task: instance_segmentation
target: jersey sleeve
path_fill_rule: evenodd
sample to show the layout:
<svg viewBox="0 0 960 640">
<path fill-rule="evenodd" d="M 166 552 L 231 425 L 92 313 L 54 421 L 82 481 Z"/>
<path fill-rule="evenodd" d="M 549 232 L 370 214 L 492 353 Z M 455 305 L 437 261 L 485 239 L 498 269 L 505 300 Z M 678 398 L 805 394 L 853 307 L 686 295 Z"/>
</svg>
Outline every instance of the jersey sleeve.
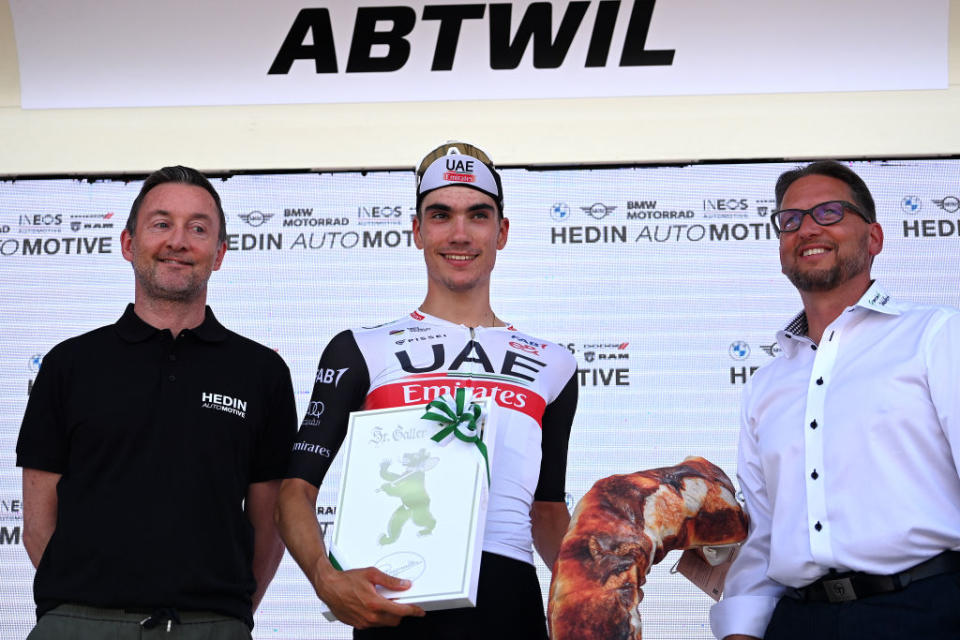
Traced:
<svg viewBox="0 0 960 640">
<path fill-rule="evenodd" d="M 290 447 L 297 430 L 297 417 L 295 399 L 289 369 L 279 356 L 276 356 L 276 366 L 271 367 L 272 371 L 267 386 L 269 390 L 266 404 L 269 408 L 266 414 L 265 421 L 259 433 L 250 478 L 250 482 L 261 482 L 283 478 L 288 465 Z"/>
<path fill-rule="evenodd" d="M 302 478 L 318 488 L 345 438 L 349 412 L 361 409 L 370 385 L 369 373 L 363 356 L 351 331 L 347 330 L 336 335 L 325 348 L 320 360 L 310 401 L 291 451 L 287 477 Z"/>
<path fill-rule="evenodd" d="M 565 500 L 565 481 L 569 438 L 578 400 L 578 384 L 576 368 L 556 399 L 546 407 L 542 420 L 542 455 L 539 479 L 534 496 L 534 500 L 559 502 Z"/>
<path fill-rule="evenodd" d="M 16 462 L 17 466 L 63 474 L 66 470 L 68 457 L 68 444 L 67 431 L 63 416 L 63 400 L 64 378 L 67 374 L 59 348 L 54 348 L 45 356 L 30 393 L 16 448 Z"/>
</svg>

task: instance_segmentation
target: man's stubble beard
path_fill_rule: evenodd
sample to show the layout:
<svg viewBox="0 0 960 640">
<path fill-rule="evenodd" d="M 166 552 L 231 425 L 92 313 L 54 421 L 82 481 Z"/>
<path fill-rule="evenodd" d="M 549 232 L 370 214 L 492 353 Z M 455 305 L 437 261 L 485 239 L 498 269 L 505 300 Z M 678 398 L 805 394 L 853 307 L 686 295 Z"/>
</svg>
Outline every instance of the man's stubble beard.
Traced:
<svg viewBox="0 0 960 640">
<path fill-rule="evenodd" d="M 158 283 L 157 267 L 145 272 L 134 263 L 135 278 L 148 298 L 167 302 L 186 303 L 192 302 L 202 295 L 205 290 L 206 281 L 198 277 L 199 274 L 191 274 L 184 285 L 176 288 L 164 286 Z"/>
<path fill-rule="evenodd" d="M 839 256 L 835 264 L 831 268 L 812 270 L 800 270 L 794 263 L 794 267 L 784 273 L 799 291 L 808 292 L 819 292 L 831 290 L 865 271 L 869 271 L 871 261 L 868 249 L 869 236 L 864 234 L 852 254 L 845 256 Z"/>
</svg>

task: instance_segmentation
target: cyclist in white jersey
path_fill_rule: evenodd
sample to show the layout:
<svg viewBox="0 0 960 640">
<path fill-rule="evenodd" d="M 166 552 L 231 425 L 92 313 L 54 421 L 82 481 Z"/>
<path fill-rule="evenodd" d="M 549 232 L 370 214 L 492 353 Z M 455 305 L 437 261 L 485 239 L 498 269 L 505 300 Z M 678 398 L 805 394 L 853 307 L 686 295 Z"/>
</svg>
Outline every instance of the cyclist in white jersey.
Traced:
<svg viewBox="0 0 960 640">
<path fill-rule="evenodd" d="M 491 638 L 547 638 L 542 599 L 533 564 L 533 547 L 551 568 L 570 518 L 564 502 L 567 444 L 577 400 L 576 362 L 566 348 L 528 335 L 496 317 L 489 302 L 490 277 L 497 253 L 506 243 L 510 222 L 504 217 L 501 179 L 489 159 L 479 149 L 463 143 L 448 143 L 431 152 L 417 169 L 417 215 L 413 223 L 413 237 L 427 264 L 428 288 L 424 303 L 407 316 L 380 326 L 343 331 L 332 339 L 321 356 L 311 402 L 292 452 L 288 478 L 282 485 L 277 520 L 285 542 L 318 593 L 340 620 L 355 627 L 354 638 Z M 376 593 L 376 584 L 392 589 L 406 589 L 410 584 L 371 567 L 339 572 L 328 561 L 314 511 L 319 487 L 344 437 L 349 411 L 424 403 L 462 387 L 470 387 L 475 395 L 493 397 L 501 408 L 476 608 L 425 612 L 417 606 L 393 602 Z"/>
</svg>

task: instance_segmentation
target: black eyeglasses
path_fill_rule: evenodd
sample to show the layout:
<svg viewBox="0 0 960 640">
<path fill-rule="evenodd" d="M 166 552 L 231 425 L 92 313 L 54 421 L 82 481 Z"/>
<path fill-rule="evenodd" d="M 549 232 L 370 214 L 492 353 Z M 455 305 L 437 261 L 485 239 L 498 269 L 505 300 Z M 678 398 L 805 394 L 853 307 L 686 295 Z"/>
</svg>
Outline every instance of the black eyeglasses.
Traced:
<svg viewBox="0 0 960 640">
<path fill-rule="evenodd" d="M 816 205 L 809 209 L 785 209 L 774 211 L 771 215 L 771 221 L 777 234 L 795 231 L 800 228 L 804 216 L 809 214 L 818 225 L 827 226 L 840 222 L 843 218 L 845 209 L 849 209 L 859 215 L 867 222 L 872 222 L 857 206 L 847 201 L 828 201 Z"/>
</svg>

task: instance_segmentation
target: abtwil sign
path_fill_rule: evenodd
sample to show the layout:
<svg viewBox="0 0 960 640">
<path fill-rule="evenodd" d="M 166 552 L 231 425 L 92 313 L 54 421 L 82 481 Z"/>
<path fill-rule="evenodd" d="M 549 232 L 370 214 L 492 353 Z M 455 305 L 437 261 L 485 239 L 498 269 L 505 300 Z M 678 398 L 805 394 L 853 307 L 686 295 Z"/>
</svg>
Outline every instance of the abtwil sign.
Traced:
<svg viewBox="0 0 960 640">
<path fill-rule="evenodd" d="M 407 6 L 357 7 L 345 73 L 400 71 L 410 60 L 412 35 L 419 21 L 437 23 L 430 71 L 449 71 L 453 69 L 465 21 L 486 21 L 489 68 L 499 70 L 517 69 L 530 49 L 533 69 L 556 69 L 564 64 L 575 38 L 582 29 L 589 32 L 587 50 L 581 65 L 585 67 L 606 67 L 621 7 L 620 0 L 603 0 L 599 2 L 581 1 L 570 2 L 555 14 L 550 2 L 533 2 L 517 17 L 511 3 L 479 4 L 433 4 L 424 6 L 419 17 L 415 8 Z M 296 60 L 304 59 L 314 61 L 316 73 L 338 73 L 334 33 L 329 8 L 302 9 L 295 20 L 268 73 L 287 74 Z M 619 57 L 619 66 L 672 65 L 675 50 L 648 51 L 644 49 L 656 0 L 634 0 Z M 585 18 L 592 4 L 597 4 L 591 24 L 585 24 Z M 373 55 L 376 47 L 382 47 L 385 54 Z"/>
<path fill-rule="evenodd" d="M 264 3 L 253 0 L 168 1 L 162 4 L 116 0 L 10 0 L 18 49 L 22 102 L 24 108 L 205 105 L 400 101 L 926 89 L 947 87 L 947 32 L 949 0 L 875 0 L 869 4 L 870 22 L 863 20 L 863 0 L 740 0 L 734 4 L 703 0 L 598 0 L 494 2 L 371 0 L 361 2 L 284 0 Z"/>
</svg>

